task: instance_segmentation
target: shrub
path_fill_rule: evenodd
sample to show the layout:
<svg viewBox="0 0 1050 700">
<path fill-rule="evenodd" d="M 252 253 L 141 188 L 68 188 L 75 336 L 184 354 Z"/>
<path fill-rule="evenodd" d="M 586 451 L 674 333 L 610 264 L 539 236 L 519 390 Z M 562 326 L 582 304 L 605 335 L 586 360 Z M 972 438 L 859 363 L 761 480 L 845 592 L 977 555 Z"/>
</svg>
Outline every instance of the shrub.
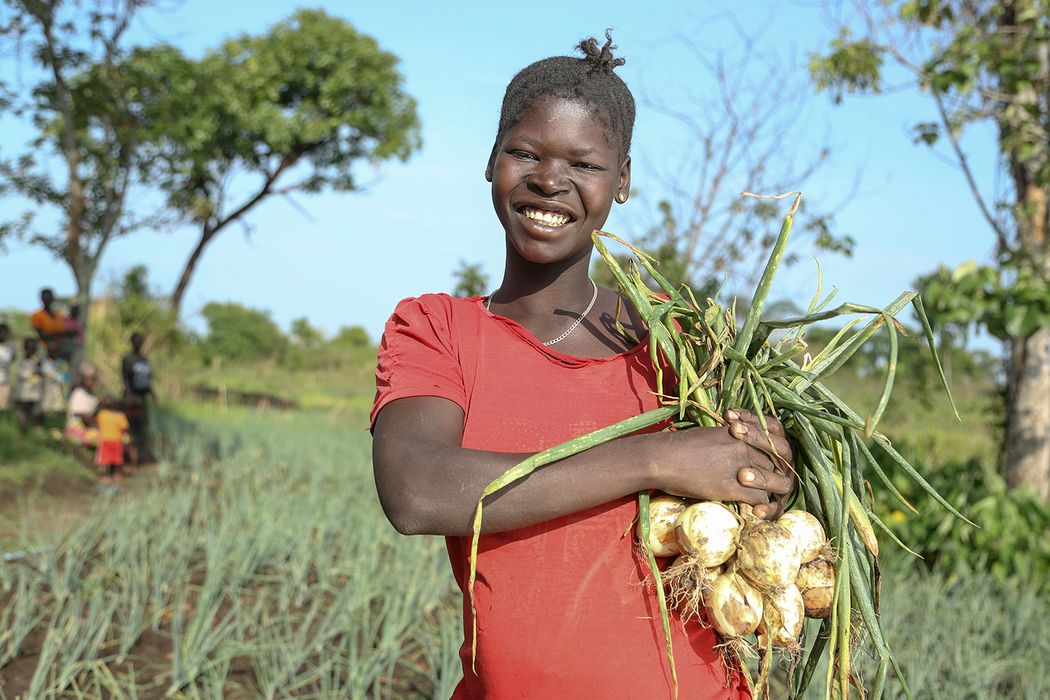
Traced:
<svg viewBox="0 0 1050 700">
<path fill-rule="evenodd" d="M 1030 489 L 1007 489 L 1004 479 L 988 464 L 974 460 L 948 462 L 934 467 L 921 467 L 920 470 L 941 494 L 979 527 L 973 527 L 957 519 L 929 498 L 910 480 L 903 478 L 893 480 L 905 496 L 919 510 L 918 515 L 908 512 L 896 501 L 884 502 L 883 519 L 907 545 L 923 556 L 925 567 L 944 574 L 951 581 L 960 580 L 976 573 L 988 572 L 1000 581 L 1015 580 L 1050 594 L 1050 507 L 1043 505 Z"/>
</svg>

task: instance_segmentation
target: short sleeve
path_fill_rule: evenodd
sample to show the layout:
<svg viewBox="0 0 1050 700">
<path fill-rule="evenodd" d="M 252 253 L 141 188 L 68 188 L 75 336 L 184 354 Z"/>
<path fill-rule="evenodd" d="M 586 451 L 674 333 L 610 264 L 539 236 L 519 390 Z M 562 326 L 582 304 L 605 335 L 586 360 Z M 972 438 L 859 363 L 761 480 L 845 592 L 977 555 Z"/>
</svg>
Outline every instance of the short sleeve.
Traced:
<svg viewBox="0 0 1050 700">
<path fill-rule="evenodd" d="M 384 406 L 397 399 L 421 396 L 430 396 L 448 399 L 466 410 L 467 402 L 464 377 L 459 358 L 449 305 L 440 303 L 435 294 L 423 297 L 406 299 L 399 302 L 386 324 L 378 352 L 376 375 L 376 394 L 370 416 L 370 429 L 374 429 L 376 417 Z"/>
</svg>

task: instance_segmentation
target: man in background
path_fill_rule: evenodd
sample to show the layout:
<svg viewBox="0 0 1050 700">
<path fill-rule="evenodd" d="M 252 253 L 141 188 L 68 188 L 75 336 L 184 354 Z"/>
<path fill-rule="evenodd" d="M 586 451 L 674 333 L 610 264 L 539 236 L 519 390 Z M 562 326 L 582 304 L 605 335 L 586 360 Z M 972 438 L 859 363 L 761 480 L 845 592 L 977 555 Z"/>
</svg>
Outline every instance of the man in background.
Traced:
<svg viewBox="0 0 1050 700">
<path fill-rule="evenodd" d="M 131 460 L 132 464 L 150 463 L 155 461 L 150 447 L 148 422 L 148 397 L 152 396 L 152 366 L 143 351 L 144 338 L 141 333 L 136 332 L 130 337 L 132 352 L 122 358 L 122 376 L 124 387 L 124 408 L 129 424 L 132 448 Z"/>
</svg>

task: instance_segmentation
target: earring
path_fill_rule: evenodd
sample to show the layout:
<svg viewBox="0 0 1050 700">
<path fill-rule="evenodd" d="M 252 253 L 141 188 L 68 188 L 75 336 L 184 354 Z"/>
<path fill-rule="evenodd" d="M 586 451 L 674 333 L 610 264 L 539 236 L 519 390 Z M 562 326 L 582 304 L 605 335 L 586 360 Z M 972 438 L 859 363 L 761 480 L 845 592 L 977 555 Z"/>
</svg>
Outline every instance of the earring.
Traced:
<svg viewBox="0 0 1050 700">
<path fill-rule="evenodd" d="M 627 193 L 621 191 L 617 193 L 615 198 L 618 203 L 622 204 L 626 202 L 628 198 Z"/>
</svg>

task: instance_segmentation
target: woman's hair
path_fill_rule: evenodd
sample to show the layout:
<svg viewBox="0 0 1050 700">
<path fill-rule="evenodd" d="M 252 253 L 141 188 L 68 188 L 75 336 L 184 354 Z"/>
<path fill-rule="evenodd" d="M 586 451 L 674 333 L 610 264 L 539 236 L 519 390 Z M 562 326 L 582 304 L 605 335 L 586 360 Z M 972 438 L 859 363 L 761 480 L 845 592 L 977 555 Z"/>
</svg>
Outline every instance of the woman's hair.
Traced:
<svg viewBox="0 0 1050 700">
<path fill-rule="evenodd" d="M 502 104 L 497 134 L 490 159 L 491 163 L 507 130 L 515 126 L 529 108 L 543 99 L 556 98 L 582 102 L 592 109 L 597 117 L 604 125 L 612 143 L 618 145 L 621 162 L 629 154 L 635 115 L 635 105 L 633 96 L 626 84 L 613 72 L 614 68 L 625 63 L 625 58 L 613 57 L 612 49 L 618 48 L 612 42 L 610 30 L 605 31 L 606 42 L 601 47 L 594 37 L 581 41 L 576 48 L 585 55 L 581 58 L 566 56 L 555 56 L 535 62 L 518 72 L 508 84 Z"/>
</svg>

